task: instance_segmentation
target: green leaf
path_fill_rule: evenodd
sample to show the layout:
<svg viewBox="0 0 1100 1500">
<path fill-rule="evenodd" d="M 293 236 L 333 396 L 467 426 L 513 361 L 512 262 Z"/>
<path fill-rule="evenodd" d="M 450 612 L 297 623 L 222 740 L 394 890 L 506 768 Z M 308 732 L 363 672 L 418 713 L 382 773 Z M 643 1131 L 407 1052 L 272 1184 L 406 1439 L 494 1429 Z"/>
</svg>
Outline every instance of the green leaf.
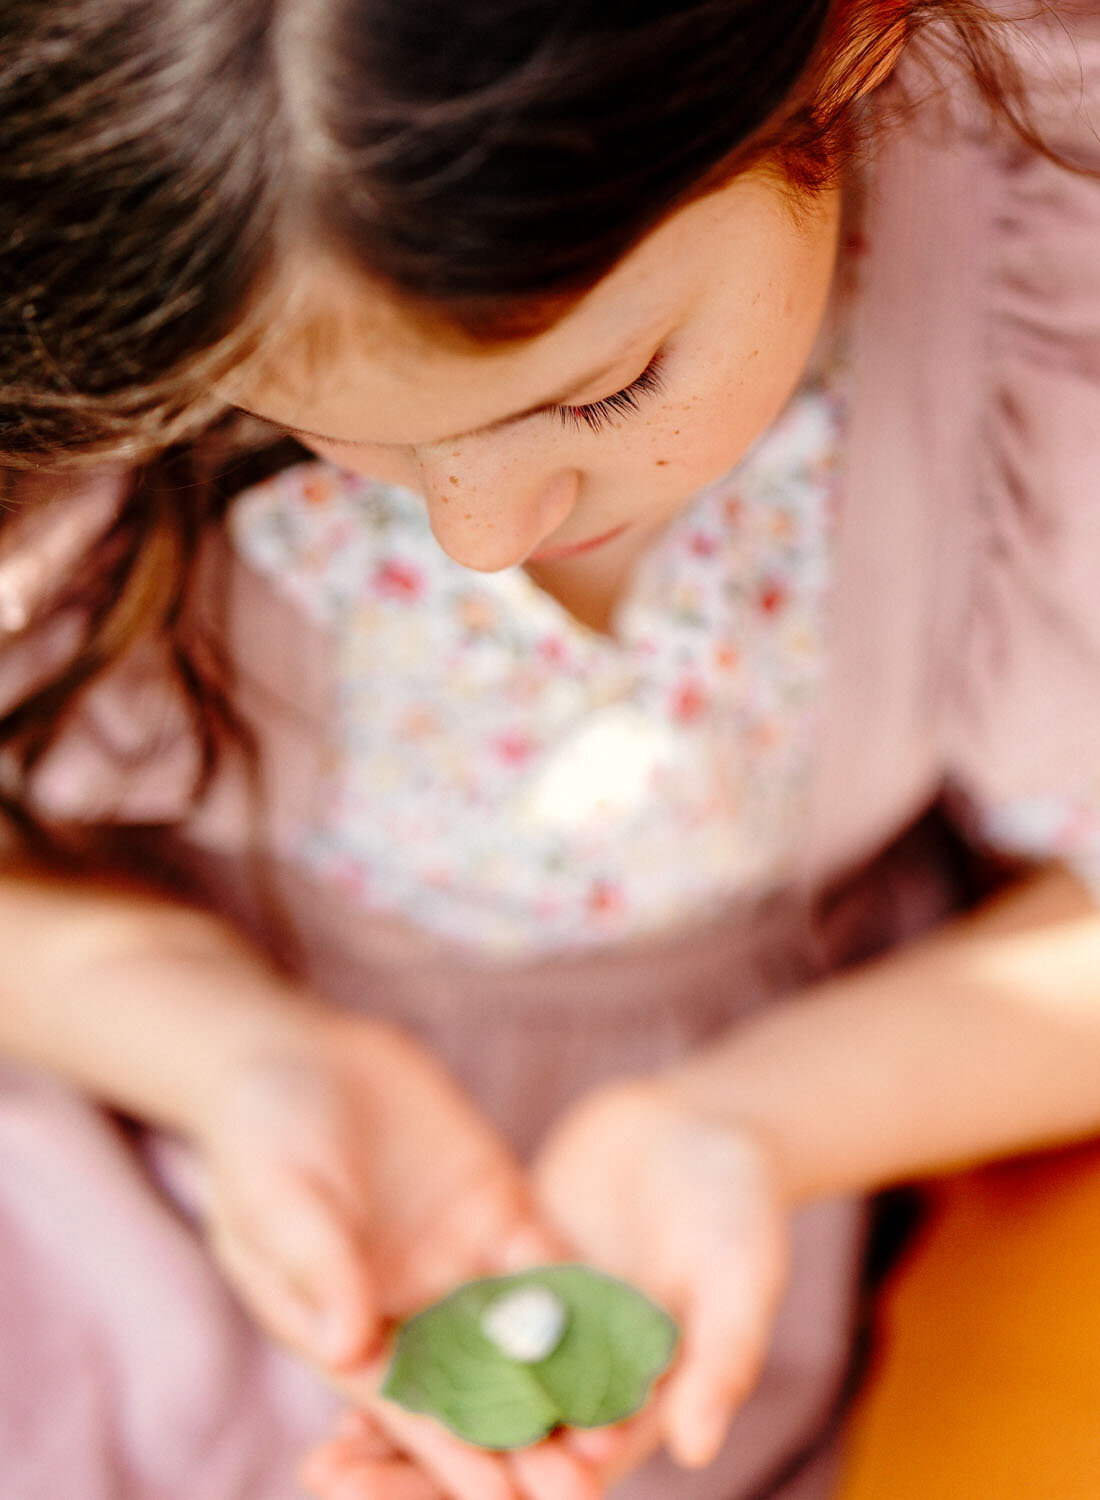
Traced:
<svg viewBox="0 0 1100 1500">
<path fill-rule="evenodd" d="M 467 1283 L 411 1319 L 400 1329 L 381 1393 L 410 1410 L 432 1414 L 467 1442 L 488 1449 L 510 1449 L 535 1443 L 558 1425 L 597 1426 L 620 1421 L 642 1407 L 653 1383 L 670 1363 L 679 1336 L 670 1315 L 628 1284 L 581 1265 L 558 1265 Z M 486 1331 L 486 1312 L 529 1287 L 550 1293 L 562 1303 L 565 1327 L 542 1358 L 510 1358 Z"/>
</svg>

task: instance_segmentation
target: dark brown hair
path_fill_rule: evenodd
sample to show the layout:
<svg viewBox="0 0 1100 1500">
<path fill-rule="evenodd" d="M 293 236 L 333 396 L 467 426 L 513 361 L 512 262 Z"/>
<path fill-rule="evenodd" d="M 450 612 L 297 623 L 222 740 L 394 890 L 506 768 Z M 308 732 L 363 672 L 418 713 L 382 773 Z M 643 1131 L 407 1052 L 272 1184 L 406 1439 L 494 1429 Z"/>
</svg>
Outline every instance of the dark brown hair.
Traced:
<svg viewBox="0 0 1100 1500">
<path fill-rule="evenodd" d="M 0 718 L 4 771 L 0 800 L 29 837 L 40 824 L 27 812 L 25 786 L 81 694 L 144 629 L 162 636 L 202 745 L 200 792 L 233 719 L 222 664 L 197 638 L 187 599 L 198 540 L 251 469 L 233 469 L 234 426 L 212 393 L 218 378 L 259 346 L 274 274 L 290 249 L 322 242 L 347 256 L 443 333 L 481 340 L 516 338 L 547 326 L 679 204 L 765 158 L 802 193 L 829 181 L 855 140 L 856 97 L 901 35 L 950 33 L 984 94 L 1033 142 L 1018 81 L 986 9 L 963 0 L 382 0 L 0 0 L 0 460 L 17 495 L 20 471 L 69 470 L 113 457 L 133 465 L 126 501 L 99 546 L 61 593 L 87 616 L 83 644 L 67 666 Z"/>
</svg>

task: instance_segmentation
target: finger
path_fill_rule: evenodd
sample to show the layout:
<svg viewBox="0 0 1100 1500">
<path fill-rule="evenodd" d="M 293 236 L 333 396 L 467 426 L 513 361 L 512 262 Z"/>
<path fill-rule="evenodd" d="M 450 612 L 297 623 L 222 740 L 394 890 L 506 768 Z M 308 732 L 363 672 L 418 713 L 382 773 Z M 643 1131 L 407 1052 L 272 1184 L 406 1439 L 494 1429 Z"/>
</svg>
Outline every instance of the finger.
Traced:
<svg viewBox="0 0 1100 1500">
<path fill-rule="evenodd" d="M 445 1227 L 419 1241 L 406 1252 L 401 1267 L 401 1299 L 397 1312 L 400 1317 L 444 1296 L 459 1282 L 484 1276 L 504 1274 L 534 1266 L 560 1262 L 572 1258 L 562 1242 L 536 1224 L 499 1205 L 471 1205 L 461 1225 Z"/>
<path fill-rule="evenodd" d="M 300 1354 L 308 1354 L 315 1323 L 310 1311 L 288 1286 L 284 1275 L 241 1234 L 221 1221 L 212 1221 L 208 1226 L 208 1234 L 214 1255 L 248 1309 L 269 1336 Z"/>
<path fill-rule="evenodd" d="M 324 1365 L 338 1367 L 364 1359 L 380 1329 L 366 1255 L 333 1206 L 319 1194 L 295 1178 L 267 1202 L 251 1202 L 247 1219 L 234 1219 L 224 1225 L 235 1258 L 288 1329 L 300 1352 Z"/>
<path fill-rule="evenodd" d="M 457 1281 L 560 1258 L 564 1246 L 537 1222 L 521 1179 L 512 1170 L 485 1173 L 456 1190 L 449 1205 L 437 1213 L 430 1230 L 416 1237 L 405 1253 L 401 1270 L 407 1298 L 417 1307 L 452 1290 Z"/>
<path fill-rule="evenodd" d="M 367 1444 L 373 1444 L 378 1451 L 377 1455 L 394 1451 L 392 1445 L 375 1419 L 368 1413 L 357 1407 L 351 1407 L 341 1414 L 334 1427 L 332 1435 L 333 1439 L 360 1440 Z"/>
<path fill-rule="evenodd" d="M 600 1467 L 610 1462 L 625 1446 L 625 1437 L 622 1430 L 623 1423 L 612 1426 L 596 1428 L 571 1428 L 563 1430 L 562 1441 L 585 1462 Z"/>
<path fill-rule="evenodd" d="M 359 1500 L 360 1496 L 375 1500 L 445 1500 L 438 1486 L 399 1453 L 377 1422 L 366 1413 L 352 1409 L 342 1415 L 334 1430 L 334 1437 L 310 1449 L 298 1465 L 298 1482 L 319 1500 Z"/>
<path fill-rule="evenodd" d="M 371 1397 L 368 1408 L 378 1419 L 391 1439 L 427 1475 L 434 1481 L 447 1500 L 523 1500 L 501 1456 L 468 1446 L 431 1418 L 411 1413 L 379 1397 Z"/>
<path fill-rule="evenodd" d="M 520 1493 L 529 1500 L 598 1500 L 602 1493 L 602 1486 L 591 1468 L 557 1439 L 551 1439 L 539 1444 L 512 1452 L 507 1460 Z"/>
<path fill-rule="evenodd" d="M 685 1316 L 681 1357 L 667 1384 L 661 1403 L 665 1438 L 673 1458 L 686 1467 L 703 1467 L 715 1458 L 722 1445 L 733 1414 L 755 1384 L 766 1357 L 773 1321 L 773 1300 L 767 1296 L 731 1296 L 728 1276 L 699 1288 Z"/>
<path fill-rule="evenodd" d="M 249 1234 L 259 1247 L 285 1268 L 289 1282 L 311 1314 L 314 1329 L 311 1352 L 318 1361 L 339 1367 L 360 1361 L 367 1356 L 380 1331 L 380 1321 L 367 1252 L 355 1227 L 348 1223 L 340 1208 L 316 1186 L 294 1180 L 277 1205 L 278 1210 Z"/>
<path fill-rule="evenodd" d="M 318 1500 L 441 1500 L 441 1491 L 430 1478 L 406 1460 L 365 1461 L 348 1469 L 322 1488 L 313 1488 Z"/>
<path fill-rule="evenodd" d="M 507 1273 L 538 1265 L 557 1263 L 574 1258 L 566 1242 L 534 1219 L 522 1219 L 490 1246 L 486 1261 L 486 1269 L 494 1273 Z"/>
<path fill-rule="evenodd" d="M 408 1411 L 378 1394 L 389 1362 L 384 1353 L 352 1373 L 330 1377 L 330 1383 L 360 1409 L 398 1449 L 435 1481 L 445 1500 L 522 1500 L 501 1457 L 464 1443 L 434 1419 Z"/>
<path fill-rule="evenodd" d="M 336 1430 L 336 1435 L 310 1448 L 300 1461 L 297 1472 L 300 1484 L 319 1495 L 325 1495 L 351 1470 L 366 1463 L 398 1457 L 393 1445 L 379 1430 L 368 1423 L 356 1423 L 354 1427 L 342 1420 Z"/>
<path fill-rule="evenodd" d="M 560 1438 L 553 1438 L 537 1446 L 501 1456 L 499 1463 L 511 1469 L 518 1494 L 529 1500 L 599 1500 L 603 1487 L 589 1466 L 565 1448 Z M 334 1484 L 342 1480 L 351 1468 L 359 1469 L 366 1463 L 396 1456 L 391 1435 L 383 1432 L 376 1416 L 360 1410 L 354 1410 L 345 1414 L 338 1425 L 333 1439 L 318 1445 L 307 1454 L 300 1471 L 302 1482 L 328 1500 Z"/>
<path fill-rule="evenodd" d="M 662 1421 L 659 1401 L 653 1400 L 634 1416 L 613 1426 L 590 1429 L 564 1428 L 560 1439 L 569 1449 L 591 1465 L 603 1487 L 610 1486 L 635 1469 L 660 1447 L 662 1439 Z"/>
</svg>

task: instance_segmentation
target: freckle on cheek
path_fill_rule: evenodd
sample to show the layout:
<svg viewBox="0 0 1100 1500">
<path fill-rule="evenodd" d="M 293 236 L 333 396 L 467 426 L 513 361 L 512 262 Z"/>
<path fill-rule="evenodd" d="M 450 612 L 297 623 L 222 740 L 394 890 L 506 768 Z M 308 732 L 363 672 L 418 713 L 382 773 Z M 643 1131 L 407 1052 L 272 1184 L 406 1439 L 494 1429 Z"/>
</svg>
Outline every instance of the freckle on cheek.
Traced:
<svg viewBox="0 0 1100 1500">
<path fill-rule="evenodd" d="M 453 475 L 449 475 L 449 481 L 451 485 L 457 486 L 459 482 L 457 476 Z"/>
<path fill-rule="evenodd" d="M 659 467 L 668 465 L 669 461 L 665 459 L 655 460 L 655 466 Z"/>
</svg>

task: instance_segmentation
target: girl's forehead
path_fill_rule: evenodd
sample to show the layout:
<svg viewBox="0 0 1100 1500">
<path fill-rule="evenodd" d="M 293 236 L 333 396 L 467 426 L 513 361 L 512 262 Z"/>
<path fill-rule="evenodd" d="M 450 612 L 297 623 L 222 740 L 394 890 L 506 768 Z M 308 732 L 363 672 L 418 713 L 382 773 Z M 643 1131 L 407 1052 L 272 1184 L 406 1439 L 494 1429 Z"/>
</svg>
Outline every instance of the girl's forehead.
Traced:
<svg viewBox="0 0 1100 1500">
<path fill-rule="evenodd" d="M 533 407 L 582 395 L 594 384 L 613 377 L 632 360 L 653 353 L 645 347 L 660 334 L 687 291 L 691 280 L 682 276 L 660 281 L 635 274 L 633 266 L 620 266 L 546 331 L 532 337 L 493 343 L 434 333 L 428 323 L 349 267 L 318 262 L 301 270 L 293 302 L 283 302 L 278 322 L 240 377 L 230 399 L 282 424 L 335 437 L 400 444 L 432 441 L 493 425 Z"/>
<path fill-rule="evenodd" d="M 334 256 L 305 250 L 288 258 L 270 301 L 274 319 L 257 357 L 222 389 L 228 400 L 286 426 L 343 440 L 400 445 L 429 443 L 491 427 L 530 408 L 567 399 L 581 401 L 609 393 L 584 386 L 638 375 L 631 363 L 648 360 L 657 341 L 702 298 L 729 255 L 760 256 L 760 197 L 743 178 L 723 190 L 682 208 L 656 228 L 550 328 L 534 337 L 493 344 L 433 335 L 428 324 L 360 270 Z"/>
</svg>

